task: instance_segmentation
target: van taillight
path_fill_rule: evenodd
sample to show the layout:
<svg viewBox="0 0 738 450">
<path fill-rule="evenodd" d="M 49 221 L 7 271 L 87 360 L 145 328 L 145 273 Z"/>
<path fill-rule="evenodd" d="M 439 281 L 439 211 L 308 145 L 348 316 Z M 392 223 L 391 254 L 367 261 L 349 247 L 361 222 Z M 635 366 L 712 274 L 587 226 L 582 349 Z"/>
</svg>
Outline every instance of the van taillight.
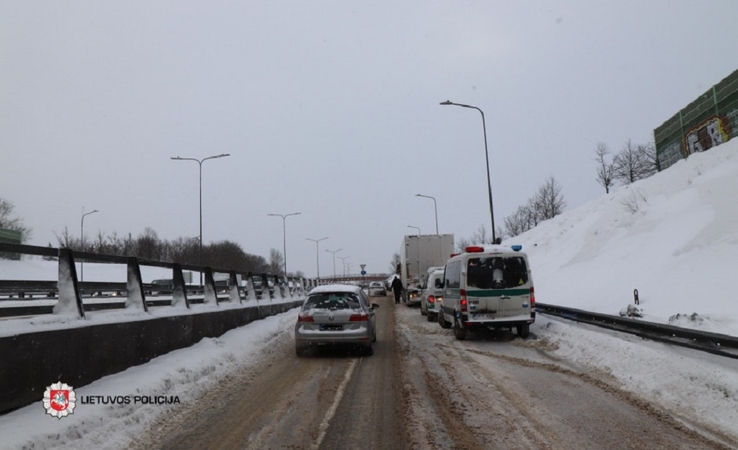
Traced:
<svg viewBox="0 0 738 450">
<path fill-rule="evenodd" d="M 312 317 L 313 316 L 300 314 L 299 316 L 298 314 L 298 322 L 314 322 L 314 318 Z"/>
<path fill-rule="evenodd" d="M 429 295 L 428 299 L 428 303 L 435 303 L 435 299 L 433 295 Z"/>
<path fill-rule="evenodd" d="M 479 253 L 484 252 L 484 247 L 482 246 L 469 246 L 465 248 L 465 252 L 470 253 Z"/>
<path fill-rule="evenodd" d="M 530 289 L 530 303 L 532 311 L 534 308 L 535 310 L 535 298 L 534 289 L 532 286 Z"/>
<path fill-rule="evenodd" d="M 368 321 L 368 314 L 362 313 L 360 314 L 354 314 L 350 316 L 349 321 L 352 322 L 357 322 Z"/>
<path fill-rule="evenodd" d="M 463 313 L 467 313 L 468 309 L 468 302 L 466 297 L 467 293 L 464 289 L 460 289 L 460 311 Z"/>
</svg>

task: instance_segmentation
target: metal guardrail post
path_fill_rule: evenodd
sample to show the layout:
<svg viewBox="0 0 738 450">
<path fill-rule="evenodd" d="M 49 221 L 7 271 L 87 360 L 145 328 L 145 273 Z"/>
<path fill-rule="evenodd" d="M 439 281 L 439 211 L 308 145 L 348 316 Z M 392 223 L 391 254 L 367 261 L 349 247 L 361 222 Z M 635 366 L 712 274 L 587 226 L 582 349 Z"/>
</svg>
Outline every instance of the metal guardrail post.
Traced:
<svg viewBox="0 0 738 450">
<path fill-rule="evenodd" d="M 242 303 L 241 299 L 240 290 L 238 284 L 237 276 L 235 271 L 231 271 L 229 274 L 229 283 L 228 285 L 229 299 L 231 303 Z"/>
<path fill-rule="evenodd" d="M 274 286 L 273 291 L 271 298 L 277 300 L 277 299 L 281 299 L 283 298 L 282 293 L 282 286 L 280 285 L 280 281 L 278 276 L 275 275 L 271 277 Z"/>
<path fill-rule="evenodd" d="M 215 285 L 214 281 L 212 268 L 208 266 L 204 268 L 205 279 L 204 282 L 204 291 L 203 304 L 213 304 L 218 305 L 217 293 L 215 289 Z"/>
<path fill-rule="evenodd" d="M 58 301 L 53 310 L 53 314 L 74 314 L 81 318 L 85 318 L 84 306 L 80 295 L 73 255 L 71 250 L 67 248 L 59 248 L 58 275 L 57 285 L 58 293 Z"/>
<path fill-rule="evenodd" d="M 134 257 L 129 257 L 127 260 L 127 289 L 128 293 L 125 305 L 126 308 L 136 308 L 148 312 L 148 306 L 146 302 L 138 260 Z"/>
<path fill-rule="evenodd" d="M 175 262 L 172 269 L 173 281 L 172 304 L 173 307 L 180 307 L 184 305 L 187 309 L 190 309 L 190 305 L 187 298 L 186 287 L 182 270 L 181 265 Z"/>
</svg>

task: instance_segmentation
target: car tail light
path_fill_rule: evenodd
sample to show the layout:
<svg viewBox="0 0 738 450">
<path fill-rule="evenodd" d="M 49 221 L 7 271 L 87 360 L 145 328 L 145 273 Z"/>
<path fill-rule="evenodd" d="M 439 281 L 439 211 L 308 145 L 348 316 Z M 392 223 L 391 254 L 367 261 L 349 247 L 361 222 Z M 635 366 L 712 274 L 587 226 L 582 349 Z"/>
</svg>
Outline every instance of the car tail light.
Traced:
<svg viewBox="0 0 738 450">
<path fill-rule="evenodd" d="M 535 308 L 535 298 L 534 289 L 531 285 L 530 292 L 530 300 L 531 310 L 534 310 Z"/>
<path fill-rule="evenodd" d="M 369 317 L 367 313 L 363 313 L 359 314 L 352 314 L 349 319 L 349 322 L 359 322 L 368 321 Z"/>
<path fill-rule="evenodd" d="M 462 313 L 467 313 L 468 311 L 468 302 L 466 296 L 467 295 L 466 290 L 462 289 L 460 291 L 460 309 Z"/>
<path fill-rule="evenodd" d="M 314 318 L 310 315 L 307 315 L 301 314 L 299 315 L 298 316 L 298 322 L 314 322 Z"/>
<path fill-rule="evenodd" d="M 428 299 L 428 303 L 435 303 L 435 299 L 433 295 L 429 295 Z"/>
</svg>

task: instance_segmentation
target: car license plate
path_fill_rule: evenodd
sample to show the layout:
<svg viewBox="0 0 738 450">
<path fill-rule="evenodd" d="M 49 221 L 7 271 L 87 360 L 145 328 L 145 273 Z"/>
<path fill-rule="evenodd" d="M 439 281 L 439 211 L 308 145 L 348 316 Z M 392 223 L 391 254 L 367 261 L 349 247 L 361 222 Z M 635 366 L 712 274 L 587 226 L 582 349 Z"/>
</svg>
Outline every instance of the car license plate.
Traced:
<svg viewBox="0 0 738 450">
<path fill-rule="evenodd" d="M 320 326 L 320 330 L 323 331 L 336 331 L 343 330 L 343 325 L 339 324 L 321 324 Z"/>
<path fill-rule="evenodd" d="M 493 314 L 473 314 L 471 315 L 473 320 L 491 320 L 495 319 L 495 315 Z"/>
</svg>

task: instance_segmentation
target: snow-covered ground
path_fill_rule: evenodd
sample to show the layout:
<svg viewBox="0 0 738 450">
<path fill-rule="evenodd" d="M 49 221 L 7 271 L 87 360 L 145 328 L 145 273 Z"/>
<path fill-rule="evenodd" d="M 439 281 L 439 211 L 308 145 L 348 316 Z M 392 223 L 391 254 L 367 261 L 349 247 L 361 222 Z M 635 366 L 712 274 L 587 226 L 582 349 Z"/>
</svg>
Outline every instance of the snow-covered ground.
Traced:
<svg viewBox="0 0 738 450">
<path fill-rule="evenodd" d="M 638 290 L 644 320 L 738 336 L 738 302 L 732 294 L 738 267 L 738 138 L 706 152 L 693 155 L 658 174 L 601 196 L 581 207 L 564 213 L 505 243 L 522 244 L 533 266 L 537 301 L 615 315 L 633 303 L 633 290 Z"/>
<path fill-rule="evenodd" d="M 738 336 L 738 302 L 732 297 L 732 279 L 738 272 L 738 203 L 733 196 L 738 192 L 738 139 L 702 154 L 694 155 L 661 173 L 598 198 L 580 208 L 567 212 L 504 244 L 522 244 L 533 262 L 537 301 L 614 314 L 633 302 L 633 290 L 638 288 L 644 319 Z M 738 361 L 700 353 L 541 316 L 530 329 L 535 338 L 564 363 L 594 370 L 612 377 L 621 386 L 648 400 L 711 424 L 717 432 L 738 438 Z M 177 396 L 181 403 L 190 402 L 223 377 L 250 364 L 272 351 L 274 344 L 292 339 L 292 328 L 297 314 L 295 310 L 230 331 L 217 339 L 205 339 L 191 348 L 175 351 L 144 364 L 75 389 L 77 396 Z M 161 419 L 172 406 L 160 405 L 84 405 L 62 420 L 45 414 L 41 402 L 0 417 L 0 449 L 122 449 L 155 420 Z M 1 262 L 0 278 L 14 278 L 8 265 L 19 263 Z M 8 326 L 7 321 L 0 321 L 0 328 Z"/>
</svg>

